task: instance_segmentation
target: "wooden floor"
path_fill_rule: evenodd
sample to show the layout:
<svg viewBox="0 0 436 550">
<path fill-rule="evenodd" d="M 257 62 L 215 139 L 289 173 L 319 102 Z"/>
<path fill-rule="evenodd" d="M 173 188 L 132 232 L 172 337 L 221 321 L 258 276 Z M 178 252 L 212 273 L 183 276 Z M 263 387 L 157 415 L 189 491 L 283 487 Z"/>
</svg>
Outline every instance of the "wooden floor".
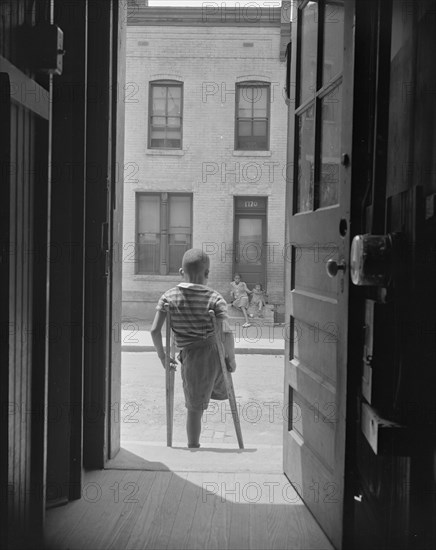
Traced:
<svg viewBox="0 0 436 550">
<path fill-rule="evenodd" d="M 46 544 L 48 549 L 112 549 L 116 550 L 149 548 L 154 549 L 324 549 L 329 550 L 333 548 L 283 474 L 223 473 L 122 470 L 89 471 L 85 478 L 81 500 L 47 511 L 46 530 Z"/>
</svg>

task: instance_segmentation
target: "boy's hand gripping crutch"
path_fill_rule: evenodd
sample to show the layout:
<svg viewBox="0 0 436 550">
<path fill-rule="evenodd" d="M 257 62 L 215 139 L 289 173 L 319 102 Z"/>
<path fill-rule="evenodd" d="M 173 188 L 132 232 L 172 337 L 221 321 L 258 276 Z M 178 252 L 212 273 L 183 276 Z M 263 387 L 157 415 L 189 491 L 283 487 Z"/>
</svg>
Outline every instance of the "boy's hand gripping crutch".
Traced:
<svg viewBox="0 0 436 550">
<path fill-rule="evenodd" d="M 174 337 L 171 329 L 169 305 L 165 303 L 166 319 L 166 347 L 165 360 L 166 382 L 166 411 L 167 433 L 167 446 L 172 447 L 173 427 L 174 401 L 174 382 L 175 376 Z"/>
<path fill-rule="evenodd" d="M 222 370 L 230 405 L 237 438 L 240 449 L 244 449 L 241 427 L 238 413 L 237 406 L 231 374 L 228 370 L 225 362 L 225 358 L 223 344 L 220 339 L 215 314 L 213 310 L 209 310 L 209 314 L 213 323 L 215 336 Z"/>
</svg>

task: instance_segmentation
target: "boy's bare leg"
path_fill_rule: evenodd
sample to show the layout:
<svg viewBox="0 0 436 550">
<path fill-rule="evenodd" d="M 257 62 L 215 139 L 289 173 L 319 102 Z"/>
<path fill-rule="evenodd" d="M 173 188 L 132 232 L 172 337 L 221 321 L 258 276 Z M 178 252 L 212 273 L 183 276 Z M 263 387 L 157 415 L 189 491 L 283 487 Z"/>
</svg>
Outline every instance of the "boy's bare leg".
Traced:
<svg viewBox="0 0 436 550">
<path fill-rule="evenodd" d="M 201 422 L 203 414 L 203 411 L 195 411 L 187 410 L 187 420 L 186 425 L 188 441 L 188 447 L 193 447 L 191 448 L 199 447 L 199 441 L 201 430 Z"/>
</svg>

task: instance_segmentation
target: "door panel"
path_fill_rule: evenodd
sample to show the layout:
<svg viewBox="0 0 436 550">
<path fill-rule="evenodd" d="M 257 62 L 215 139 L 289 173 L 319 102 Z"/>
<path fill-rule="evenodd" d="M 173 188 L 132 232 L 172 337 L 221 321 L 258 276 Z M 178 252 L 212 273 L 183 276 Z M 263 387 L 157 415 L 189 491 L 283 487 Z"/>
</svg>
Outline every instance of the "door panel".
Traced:
<svg viewBox="0 0 436 550">
<path fill-rule="evenodd" d="M 286 474 L 335 546 L 342 547 L 344 493 L 346 373 L 347 350 L 348 262 L 349 239 L 346 232 L 338 230 L 342 218 L 349 223 L 350 195 L 350 169 L 341 163 L 342 155 L 351 153 L 351 125 L 353 78 L 353 30 L 354 2 L 320 2 L 300 2 L 292 31 L 297 43 L 292 60 L 293 80 L 296 84 L 295 104 L 291 103 L 290 134 L 295 136 L 293 183 L 288 191 L 287 240 L 292 246 L 286 277 L 287 285 L 286 309 L 290 330 L 285 357 L 285 395 L 289 417 L 284 432 L 284 468 Z M 336 276 L 329 278 L 326 267 L 328 262 L 345 263 L 345 271 L 339 270 Z"/>
</svg>

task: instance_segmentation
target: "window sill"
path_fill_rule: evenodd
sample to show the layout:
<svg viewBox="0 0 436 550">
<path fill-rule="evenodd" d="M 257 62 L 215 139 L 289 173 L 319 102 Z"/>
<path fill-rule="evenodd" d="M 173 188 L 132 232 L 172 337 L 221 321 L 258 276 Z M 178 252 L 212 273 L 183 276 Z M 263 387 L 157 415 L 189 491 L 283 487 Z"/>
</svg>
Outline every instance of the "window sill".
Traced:
<svg viewBox="0 0 436 550">
<path fill-rule="evenodd" d="M 173 149 L 175 150 L 169 149 L 147 149 L 146 151 L 146 155 L 155 156 L 182 156 L 186 155 L 184 150 Z"/>
<path fill-rule="evenodd" d="M 238 150 L 234 150 L 233 152 L 233 156 L 240 157 L 268 157 L 272 156 L 272 155 L 271 151 L 256 151 Z"/>
<path fill-rule="evenodd" d="M 133 280 L 136 281 L 161 281 L 166 282 L 164 281 L 177 282 L 181 282 L 182 280 L 179 274 L 169 275 L 139 274 L 137 274 L 133 276 Z"/>
</svg>

